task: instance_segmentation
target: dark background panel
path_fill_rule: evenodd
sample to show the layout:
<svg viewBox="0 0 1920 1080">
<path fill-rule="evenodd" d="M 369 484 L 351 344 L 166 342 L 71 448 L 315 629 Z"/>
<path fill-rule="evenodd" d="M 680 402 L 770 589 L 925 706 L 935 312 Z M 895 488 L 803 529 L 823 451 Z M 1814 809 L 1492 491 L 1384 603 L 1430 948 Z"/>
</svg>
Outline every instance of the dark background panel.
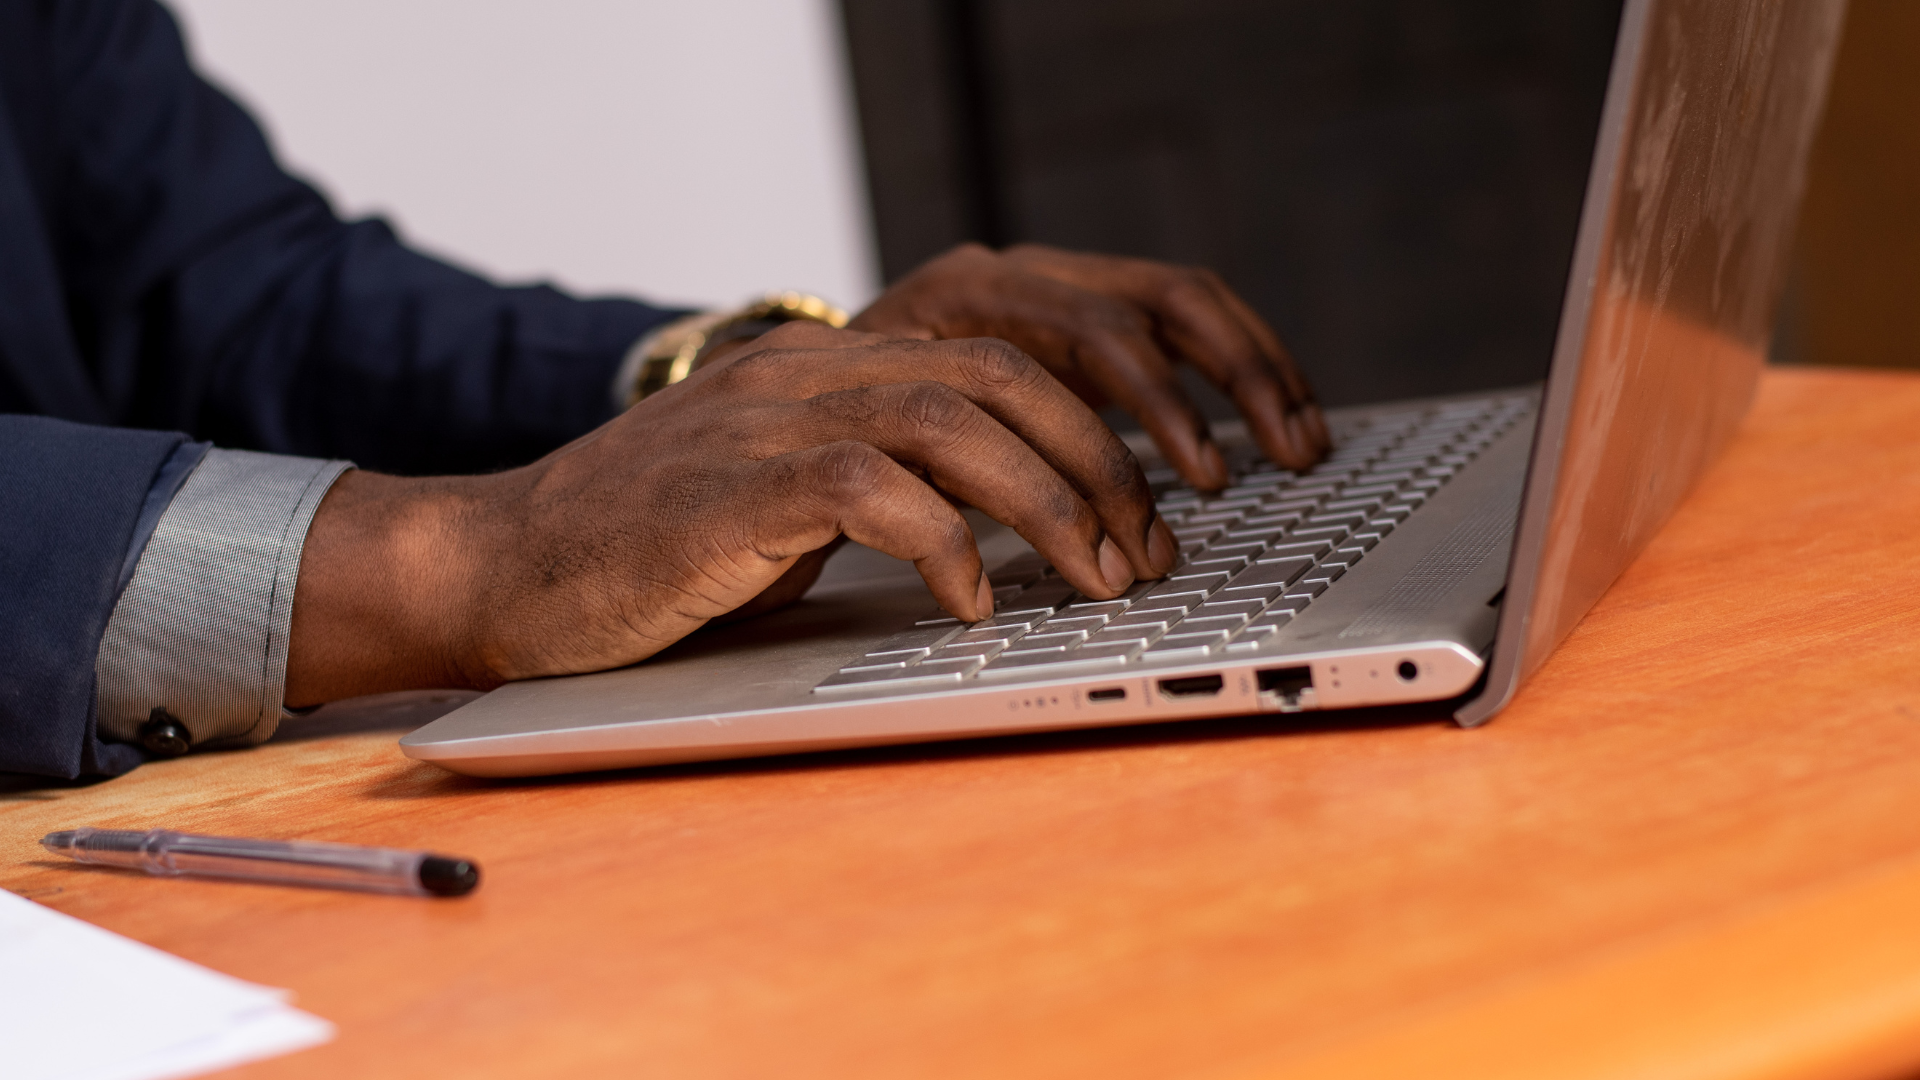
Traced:
<svg viewBox="0 0 1920 1080">
<path fill-rule="evenodd" d="M 1263 0 L 843 0 L 885 274 L 890 280 L 957 241 L 1038 242 L 1209 265 L 1221 271 L 1286 337 L 1327 403 L 1342 404 L 1528 382 L 1545 374 L 1620 8 L 1619 0 Z"/>
</svg>

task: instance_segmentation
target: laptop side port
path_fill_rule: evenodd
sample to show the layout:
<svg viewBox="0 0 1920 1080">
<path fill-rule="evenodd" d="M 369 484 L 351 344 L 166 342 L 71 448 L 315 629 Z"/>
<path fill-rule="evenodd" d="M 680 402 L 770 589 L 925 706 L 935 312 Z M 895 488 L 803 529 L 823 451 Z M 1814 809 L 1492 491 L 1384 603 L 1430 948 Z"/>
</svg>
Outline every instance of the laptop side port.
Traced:
<svg viewBox="0 0 1920 1080">
<path fill-rule="evenodd" d="M 1090 690 L 1085 694 L 1089 702 L 1100 703 L 1125 700 L 1127 696 L 1127 690 L 1123 687 L 1109 687 Z"/>
<path fill-rule="evenodd" d="M 1162 694 L 1171 699 L 1177 699 L 1214 696 L 1220 693 L 1224 685 L 1224 678 L 1219 674 L 1210 674 L 1170 678 L 1159 680 L 1158 686 Z"/>
<path fill-rule="evenodd" d="M 1257 689 L 1263 702 L 1288 712 L 1317 707 L 1317 696 L 1313 687 L 1312 670 L 1309 665 L 1283 668 L 1263 669 L 1256 671 Z"/>
</svg>

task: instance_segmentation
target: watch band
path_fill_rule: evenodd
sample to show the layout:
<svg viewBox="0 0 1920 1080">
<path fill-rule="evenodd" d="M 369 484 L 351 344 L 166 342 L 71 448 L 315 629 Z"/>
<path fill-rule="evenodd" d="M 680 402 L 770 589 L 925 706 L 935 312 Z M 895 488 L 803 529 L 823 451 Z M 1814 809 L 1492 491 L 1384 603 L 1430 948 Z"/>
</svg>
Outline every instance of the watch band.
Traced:
<svg viewBox="0 0 1920 1080">
<path fill-rule="evenodd" d="M 794 291 L 772 293 L 745 307 L 727 312 L 697 312 L 672 321 L 640 340 L 623 363 L 615 394 L 623 407 L 629 407 L 692 374 L 712 349 L 723 342 L 763 333 L 780 324 L 795 321 L 810 321 L 844 329 L 849 319 L 848 313 L 815 296 Z"/>
</svg>

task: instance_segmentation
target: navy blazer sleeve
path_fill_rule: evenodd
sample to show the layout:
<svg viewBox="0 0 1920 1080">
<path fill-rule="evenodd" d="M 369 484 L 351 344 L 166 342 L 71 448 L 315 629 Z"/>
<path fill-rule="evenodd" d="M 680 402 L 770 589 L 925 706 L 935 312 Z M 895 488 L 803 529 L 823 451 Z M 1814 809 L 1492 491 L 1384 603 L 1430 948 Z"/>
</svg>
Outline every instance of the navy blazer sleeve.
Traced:
<svg viewBox="0 0 1920 1080">
<path fill-rule="evenodd" d="M 135 747 L 99 741 L 94 732 L 94 657 L 121 584 L 121 572 L 147 493 L 184 437 L 160 432 L 103 429 L 40 417 L 0 416 L 0 625 L 7 627 L 0 650 L 0 770 L 66 778 L 125 772 L 143 759 Z"/>
<path fill-rule="evenodd" d="M 366 467 L 414 473 L 486 470 L 529 460 L 611 418 L 610 385 L 621 356 L 646 330 L 674 314 L 625 299 L 580 300 L 544 286 L 503 288 L 406 248 L 381 221 L 341 222 L 317 192 L 280 170 L 255 122 L 190 69 L 175 22 L 154 0 L 0 0 L 0 84 L 31 201 L 64 303 L 65 344 L 37 342 L 34 355 L 5 357 L 13 378 L 0 371 L 0 411 L 37 412 L 136 427 L 177 430 L 229 447 L 352 459 Z M 84 367 L 92 402 L 49 394 L 29 366 L 66 363 Z"/>
</svg>

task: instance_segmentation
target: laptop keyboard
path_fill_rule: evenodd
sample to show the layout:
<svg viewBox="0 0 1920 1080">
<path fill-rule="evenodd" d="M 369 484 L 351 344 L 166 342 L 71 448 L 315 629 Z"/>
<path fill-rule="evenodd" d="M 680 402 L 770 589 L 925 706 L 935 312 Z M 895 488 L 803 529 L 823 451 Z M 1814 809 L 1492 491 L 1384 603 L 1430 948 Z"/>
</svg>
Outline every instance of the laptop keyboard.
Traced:
<svg viewBox="0 0 1920 1080">
<path fill-rule="evenodd" d="M 1228 458 L 1232 485 L 1210 496 L 1186 487 L 1170 468 L 1147 471 L 1159 511 L 1180 542 L 1181 562 L 1166 579 L 1138 583 L 1117 599 L 1100 601 L 1079 594 L 1034 553 L 994 569 L 996 612 L 990 619 L 969 625 L 936 610 L 815 686 L 816 696 L 945 688 L 974 683 L 1115 672 L 1161 661 L 1195 661 L 1252 652 L 1306 608 L 1465 465 L 1534 409 L 1531 395 L 1505 395 L 1369 416 L 1333 431 L 1335 448 L 1319 466 L 1299 474 L 1277 467 L 1250 450 Z"/>
</svg>

